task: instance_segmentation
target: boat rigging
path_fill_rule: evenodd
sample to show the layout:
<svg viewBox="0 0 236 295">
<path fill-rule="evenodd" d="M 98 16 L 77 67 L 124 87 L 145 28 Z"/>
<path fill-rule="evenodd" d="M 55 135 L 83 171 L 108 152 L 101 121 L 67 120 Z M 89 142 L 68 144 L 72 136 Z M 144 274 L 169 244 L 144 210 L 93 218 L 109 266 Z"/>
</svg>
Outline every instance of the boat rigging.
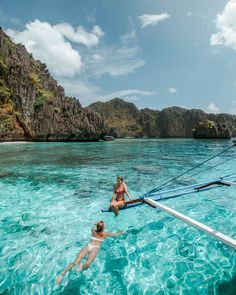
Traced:
<svg viewBox="0 0 236 295">
<path fill-rule="evenodd" d="M 194 227 L 199 229 L 203 231 L 233 248 L 236 249 L 236 240 L 221 233 L 198 221 L 162 204 L 158 203 L 161 201 L 186 195 L 191 194 L 203 192 L 209 190 L 214 189 L 220 186 L 231 186 L 236 185 L 236 173 L 232 173 L 232 174 L 221 177 L 196 184 L 189 185 L 171 189 L 167 190 L 162 190 L 165 186 L 197 168 L 222 154 L 236 146 L 236 142 L 233 141 L 233 145 L 227 148 L 222 151 L 198 164 L 167 181 L 155 188 L 133 200 L 125 203 L 127 205 L 119 210 L 127 209 L 146 204 L 154 208 L 158 208 L 163 211 L 189 224 Z M 233 157 L 211 167 L 213 168 L 229 161 L 236 158 L 236 157 Z M 102 209 L 102 212 L 112 212 L 111 208 Z M 183 178 L 188 179 L 189 177 Z M 197 175 L 198 173 L 193 174 Z"/>
</svg>

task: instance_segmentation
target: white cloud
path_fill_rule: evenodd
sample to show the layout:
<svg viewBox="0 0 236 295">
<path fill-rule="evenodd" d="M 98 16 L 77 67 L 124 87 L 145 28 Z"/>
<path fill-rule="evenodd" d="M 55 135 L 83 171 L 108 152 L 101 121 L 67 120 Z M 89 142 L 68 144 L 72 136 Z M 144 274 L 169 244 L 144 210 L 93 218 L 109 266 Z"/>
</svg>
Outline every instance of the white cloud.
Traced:
<svg viewBox="0 0 236 295">
<path fill-rule="evenodd" d="M 193 13 L 188 11 L 187 13 L 186 13 L 188 17 L 194 16 L 193 15 Z"/>
<path fill-rule="evenodd" d="M 9 29 L 6 32 L 17 42 L 24 44 L 27 50 L 33 54 L 34 58 L 46 63 L 50 71 L 56 78 L 61 77 L 73 77 L 80 74 L 83 68 L 83 75 L 94 76 L 99 77 L 104 74 L 107 74 L 115 77 L 129 74 L 146 63 L 139 57 L 140 49 L 137 41 L 135 32 L 133 31 L 121 37 L 118 44 L 110 46 L 99 46 L 92 48 L 93 46 L 98 45 L 100 38 L 105 35 L 99 26 L 94 26 L 92 32 L 88 33 L 81 27 L 77 27 L 76 31 L 69 23 L 62 23 L 53 26 L 47 22 L 43 22 L 36 20 L 26 24 L 25 31 L 16 31 Z M 83 61 L 79 51 L 73 48 L 71 42 L 75 42 L 85 45 L 89 48 L 83 51 Z"/>
<path fill-rule="evenodd" d="M 175 87 L 171 87 L 168 89 L 169 93 L 174 94 L 178 92 L 178 91 Z"/>
<path fill-rule="evenodd" d="M 99 87 L 91 83 L 89 79 L 106 74 L 115 77 L 129 74 L 146 63 L 140 57 L 141 53 L 136 36 L 135 31 L 130 32 L 120 37 L 116 45 L 106 46 L 103 44 L 99 44 L 99 40 L 104 34 L 98 26 L 94 26 L 92 32 L 88 33 L 81 27 L 75 29 L 69 24 L 62 23 L 54 26 L 47 22 L 41 22 L 39 19 L 32 22 L 27 23 L 23 31 L 16 31 L 9 29 L 6 32 L 17 42 L 24 44 L 27 50 L 32 53 L 35 59 L 38 59 L 46 64 L 51 73 L 65 89 L 66 95 L 74 96 L 78 98 L 84 106 L 98 100 L 106 100 L 111 99 L 117 96 L 130 100 L 135 100 L 142 96 L 151 95 L 151 92 L 132 89 L 117 91 L 113 93 L 107 94 Z M 71 42 L 74 42 L 86 45 L 86 51 L 80 45 L 79 51 L 73 48 Z"/>
<path fill-rule="evenodd" d="M 26 25 L 26 29 L 22 32 L 10 30 L 5 31 L 17 42 L 22 43 L 30 53 L 32 53 L 35 59 L 38 59 L 47 64 L 47 66 L 53 75 L 60 76 L 73 76 L 79 72 L 82 64 L 81 59 L 79 52 L 73 49 L 70 43 L 66 41 L 61 33 L 53 26 L 52 26 L 47 22 L 43 22 L 36 20 L 27 24 Z"/>
<path fill-rule="evenodd" d="M 206 111 L 206 112 L 211 113 L 220 113 L 220 109 L 212 102 L 209 102 L 211 103 L 207 106 Z"/>
<path fill-rule="evenodd" d="M 138 17 L 141 22 L 141 28 L 143 28 L 150 25 L 154 26 L 158 23 L 170 17 L 171 16 L 167 13 L 162 13 L 158 15 L 155 15 L 145 14 Z"/>
<path fill-rule="evenodd" d="M 223 45 L 226 47 L 232 48 L 232 49 L 236 50 L 236 0 L 230 0 L 226 4 L 222 13 L 217 15 L 216 22 L 217 33 L 211 35 L 210 44 L 212 46 Z"/>
<path fill-rule="evenodd" d="M 122 90 L 116 91 L 106 95 L 98 97 L 98 99 L 104 101 L 109 100 L 116 97 L 125 99 L 130 101 L 134 101 L 139 100 L 140 97 L 143 96 L 149 96 L 154 94 L 154 92 L 140 90 L 134 89 L 125 89 L 127 90 Z"/>
<path fill-rule="evenodd" d="M 78 98 L 83 105 L 89 104 L 90 103 L 94 101 L 96 101 L 96 97 L 101 93 L 101 88 L 93 85 L 89 82 L 80 77 L 78 78 L 63 78 L 59 79 L 60 85 L 64 86 L 65 91 L 68 96 L 72 96 Z"/>
<path fill-rule="evenodd" d="M 74 79 L 63 78 L 59 80 L 61 85 L 65 88 L 67 95 L 73 96 L 78 98 L 84 107 L 94 102 L 99 101 L 106 101 L 117 97 L 125 99 L 129 101 L 136 101 L 140 99 L 140 97 L 147 96 L 155 94 L 154 92 L 135 89 L 130 89 L 120 90 L 106 94 L 101 93 L 103 92 L 101 88 L 93 85 L 87 81 L 80 78 Z"/>
<path fill-rule="evenodd" d="M 54 26 L 52 27 L 55 29 L 64 36 L 64 37 L 73 42 L 80 43 L 88 47 L 90 47 L 94 46 L 98 44 L 101 37 L 105 35 L 104 33 L 99 26 L 95 25 L 91 33 L 86 32 L 82 26 L 78 26 L 76 30 L 68 23 L 61 23 Z"/>
<path fill-rule="evenodd" d="M 116 77 L 126 75 L 133 72 L 138 68 L 144 65 L 145 63 L 139 56 L 140 49 L 137 43 L 136 35 L 134 31 L 130 32 L 120 38 L 120 40 L 118 44 L 108 47 L 104 46 L 100 48 L 94 49 L 87 57 L 85 62 L 86 64 L 86 69 L 89 73 L 98 77 L 102 75 L 107 74 Z"/>
</svg>

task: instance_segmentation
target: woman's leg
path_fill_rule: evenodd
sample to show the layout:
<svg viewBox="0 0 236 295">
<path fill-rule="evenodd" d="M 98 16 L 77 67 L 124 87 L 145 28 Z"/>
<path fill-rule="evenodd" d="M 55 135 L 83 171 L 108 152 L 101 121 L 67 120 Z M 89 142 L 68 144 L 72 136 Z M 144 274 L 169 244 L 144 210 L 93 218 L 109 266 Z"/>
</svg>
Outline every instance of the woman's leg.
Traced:
<svg viewBox="0 0 236 295">
<path fill-rule="evenodd" d="M 111 207 L 112 210 L 116 216 L 119 214 L 119 210 L 117 206 L 116 207 L 116 202 L 114 202 Z"/>
<path fill-rule="evenodd" d="M 99 251 L 99 248 L 95 247 L 97 248 L 92 249 L 88 256 L 88 257 L 85 263 L 80 265 L 76 271 L 78 272 L 82 270 L 82 269 L 85 270 L 89 268 L 89 267 L 96 257 Z"/>
<path fill-rule="evenodd" d="M 119 214 L 119 208 L 124 207 L 125 205 L 125 201 L 114 201 L 111 207 L 116 216 Z"/>
<path fill-rule="evenodd" d="M 86 247 L 83 247 L 77 256 L 77 257 L 74 262 L 74 266 L 75 265 L 79 264 L 82 259 L 87 255 L 89 254 L 89 250 L 88 246 L 84 246 Z"/>
<path fill-rule="evenodd" d="M 89 253 L 88 246 L 86 246 L 82 248 L 77 257 L 73 262 L 69 264 L 66 268 L 57 279 L 56 282 L 58 284 L 60 283 L 63 277 L 66 273 L 68 271 L 74 267 L 75 265 L 79 264 L 82 259 Z"/>
</svg>

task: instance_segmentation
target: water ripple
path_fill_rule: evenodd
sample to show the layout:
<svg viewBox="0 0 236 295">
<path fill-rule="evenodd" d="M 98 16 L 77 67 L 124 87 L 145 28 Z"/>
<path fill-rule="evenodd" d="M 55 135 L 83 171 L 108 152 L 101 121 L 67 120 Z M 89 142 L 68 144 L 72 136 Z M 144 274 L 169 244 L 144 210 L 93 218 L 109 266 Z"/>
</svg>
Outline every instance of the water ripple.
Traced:
<svg viewBox="0 0 236 295">
<path fill-rule="evenodd" d="M 114 183 L 117 175 L 123 175 L 133 198 L 164 182 L 168 179 L 218 152 L 229 145 L 229 141 L 157 140 L 134 140 L 118 140 L 108 144 L 98 143 L 38 143 L 0 146 L 0 163 L 2 170 L 0 178 L 0 294 L 54 294 L 99 294 L 147 294 L 236 294 L 236 255 L 234 250 L 163 212 L 143 206 L 123 211 L 117 219 L 111 214 L 102 214 L 100 210 L 108 204 L 111 198 Z M 223 188 L 166 201 L 165 204 L 235 238 L 236 237 L 235 188 Z M 104 241 L 98 256 L 88 271 L 79 274 L 72 271 L 65 276 L 60 286 L 55 285 L 55 278 L 77 255 L 81 247 L 89 241 L 91 227 L 94 221 L 103 219 L 106 221 L 107 230 L 116 232 L 124 229 L 126 233 L 118 238 L 110 238 Z M 174 186 L 197 182 L 234 172 L 234 166 L 229 162 L 216 170 L 209 170 L 187 180 L 175 181 Z"/>
</svg>

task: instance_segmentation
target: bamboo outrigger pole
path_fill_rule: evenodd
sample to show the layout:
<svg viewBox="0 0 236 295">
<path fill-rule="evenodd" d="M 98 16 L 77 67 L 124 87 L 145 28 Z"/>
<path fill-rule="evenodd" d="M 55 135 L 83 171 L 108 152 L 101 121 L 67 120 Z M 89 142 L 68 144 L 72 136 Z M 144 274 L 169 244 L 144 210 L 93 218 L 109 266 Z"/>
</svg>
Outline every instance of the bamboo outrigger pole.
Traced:
<svg viewBox="0 0 236 295">
<path fill-rule="evenodd" d="M 144 198 L 143 201 L 149 205 L 154 208 L 158 208 L 179 219 L 193 226 L 194 227 L 203 231 L 217 239 L 226 244 L 236 249 L 236 240 L 227 236 L 198 221 L 181 213 L 155 201 L 149 198 Z"/>
</svg>

